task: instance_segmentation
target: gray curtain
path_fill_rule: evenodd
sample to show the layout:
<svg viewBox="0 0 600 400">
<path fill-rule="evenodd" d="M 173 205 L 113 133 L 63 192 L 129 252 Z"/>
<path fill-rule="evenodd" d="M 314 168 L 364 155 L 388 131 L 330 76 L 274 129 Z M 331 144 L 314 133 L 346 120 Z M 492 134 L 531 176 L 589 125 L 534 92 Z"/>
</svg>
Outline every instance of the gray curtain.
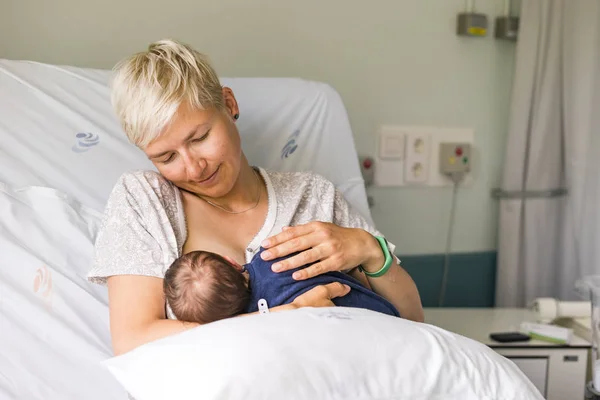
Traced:
<svg viewBox="0 0 600 400">
<path fill-rule="evenodd" d="M 496 299 L 496 306 L 524 306 L 538 297 L 555 297 L 564 300 L 578 299 L 574 282 L 583 276 L 600 273 L 600 161 L 600 0 L 523 0 L 508 134 L 499 207 L 498 265 Z"/>
</svg>

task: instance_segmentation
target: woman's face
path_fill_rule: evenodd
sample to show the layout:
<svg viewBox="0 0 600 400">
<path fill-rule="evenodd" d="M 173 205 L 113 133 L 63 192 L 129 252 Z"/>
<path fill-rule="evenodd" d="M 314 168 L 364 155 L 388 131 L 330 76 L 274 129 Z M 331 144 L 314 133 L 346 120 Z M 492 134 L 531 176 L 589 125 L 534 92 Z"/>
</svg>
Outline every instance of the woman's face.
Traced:
<svg viewBox="0 0 600 400">
<path fill-rule="evenodd" d="M 193 110 L 186 104 L 182 104 L 175 116 L 160 137 L 149 144 L 144 151 L 163 176 L 181 188 L 200 195 L 215 198 L 223 197 L 230 191 L 237 180 L 242 159 L 241 143 L 239 133 L 231 116 L 238 113 L 237 104 L 230 89 L 225 88 L 224 93 L 227 109 L 223 111 L 212 108 L 204 110 Z"/>
</svg>

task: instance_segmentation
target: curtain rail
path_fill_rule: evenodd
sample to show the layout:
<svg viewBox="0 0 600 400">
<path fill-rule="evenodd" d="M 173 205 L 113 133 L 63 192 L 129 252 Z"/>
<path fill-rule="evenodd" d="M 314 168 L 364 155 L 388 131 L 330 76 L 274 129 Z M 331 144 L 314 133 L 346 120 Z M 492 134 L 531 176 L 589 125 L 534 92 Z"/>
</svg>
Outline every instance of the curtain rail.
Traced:
<svg viewBox="0 0 600 400">
<path fill-rule="evenodd" d="M 508 191 L 500 189 L 495 189 L 491 192 L 493 198 L 502 199 L 514 199 L 545 198 L 549 198 L 562 197 L 568 195 L 568 190 L 565 188 L 559 188 L 555 189 L 543 190 L 519 191 Z"/>
</svg>

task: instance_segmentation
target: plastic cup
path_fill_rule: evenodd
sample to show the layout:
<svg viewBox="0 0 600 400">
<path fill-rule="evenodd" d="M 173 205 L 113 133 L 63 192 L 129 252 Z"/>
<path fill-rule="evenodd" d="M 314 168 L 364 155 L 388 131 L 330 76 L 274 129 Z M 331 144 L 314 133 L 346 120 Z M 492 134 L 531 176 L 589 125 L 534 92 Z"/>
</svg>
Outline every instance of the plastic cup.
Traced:
<svg viewBox="0 0 600 400">
<path fill-rule="evenodd" d="M 600 392 L 600 355 L 598 350 L 600 342 L 600 275 L 596 275 L 594 276 L 589 276 L 577 281 L 576 286 L 578 292 L 587 300 L 591 302 L 591 311 L 592 345 L 592 377 L 593 387 L 595 390 Z"/>
</svg>

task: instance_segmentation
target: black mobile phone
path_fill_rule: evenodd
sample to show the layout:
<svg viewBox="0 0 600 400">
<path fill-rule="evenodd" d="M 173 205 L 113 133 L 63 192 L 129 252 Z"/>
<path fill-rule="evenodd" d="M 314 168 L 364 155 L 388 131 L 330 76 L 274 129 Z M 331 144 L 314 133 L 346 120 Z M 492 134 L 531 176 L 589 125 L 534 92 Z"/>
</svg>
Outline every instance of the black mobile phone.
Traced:
<svg viewBox="0 0 600 400">
<path fill-rule="evenodd" d="M 500 333 L 491 333 L 490 338 L 498 342 L 504 343 L 513 342 L 529 341 L 531 339 L 530 336 L 519 332 L 504 332 Z"/>
</svg>

